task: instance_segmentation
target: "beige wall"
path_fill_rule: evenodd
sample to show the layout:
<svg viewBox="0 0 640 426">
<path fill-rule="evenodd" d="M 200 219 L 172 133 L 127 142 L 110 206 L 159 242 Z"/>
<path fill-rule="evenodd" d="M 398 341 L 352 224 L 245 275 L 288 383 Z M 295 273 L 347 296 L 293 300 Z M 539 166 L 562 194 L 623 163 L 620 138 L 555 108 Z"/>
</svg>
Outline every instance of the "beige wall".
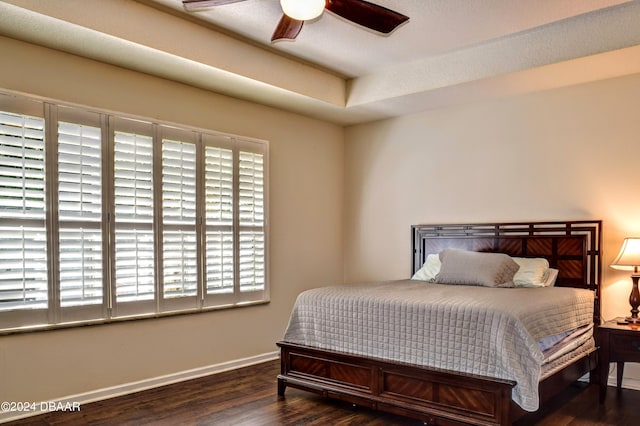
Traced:
<svg viewBox="0 0 640 426">
<path fill-rule="evenodd" d="M 395 279 L 410 276 L 410 224 L 508 221 L 602 219 L 604 223 L 604 265 L 608 265 L 616 255 L 624 236 L 640 235 L 640 204 L 638 175 L 640 154 L 640 75 L 626 77 L 507 99 L 432 111 L 348 128 L 346 132 L 345 163 L 345 281 L 350 282 L 373 279 Z M 628 273 L 614 271 L 604 267 L 603 318 L 628 315 L 629 308 L 627 301 L 631 283 Z"/>
<path fill-rule="evenodd" d="M 270 148 L 270 261 L 271 303 L 266 305 L 143 321 L 0 337 L 0 401 L 42 401 L 276 351 L 275 342 L 282 337 L 294 299 L 304 288 L 342 281 L 343 129 L 338 126 L 226 97 L 157 78 L 0 37 L 0 49 L 5 59 L 0 70 L 0 88 L 32 94 L 93 107 L 143 116 L 234 134 L 268 140 Z"/>
</svg>

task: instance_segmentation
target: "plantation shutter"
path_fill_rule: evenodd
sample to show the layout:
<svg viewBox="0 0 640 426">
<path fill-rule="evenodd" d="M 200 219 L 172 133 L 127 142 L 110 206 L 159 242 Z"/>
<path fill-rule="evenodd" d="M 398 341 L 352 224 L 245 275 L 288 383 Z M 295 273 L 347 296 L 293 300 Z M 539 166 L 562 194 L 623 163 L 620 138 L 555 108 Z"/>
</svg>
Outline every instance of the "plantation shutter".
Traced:
<svg viewBox="0 0 640 426">
<path fill-rule="evenodd" d="M 95 115 L 91 117 L 96 125 L 88 125 L 62 121 L 63 110 L 58 122 L 58 194 L 60 306 L 64 307 L 103 304 L 103 249 L 102 226 L 102 135 L 99 116 Z"/>
<path fill-rule="evenodd" d="M 232 149 L 215 146 L 205 146 L 205 208 L 206 238 L 206 292 L 210 295 L 232 294 L 234 290 L 234 266 L 233 205 L 234 187 L 233 154 Z M 230 142 L 220 138 L 211 142 L 224 146 Z"/>
<path fill-rule="evenodd" d="M 267 245 L 266 228 L 266 164 L 267 145 L 228 137 L 207 135 L 203 138 L 205 157 L 205 217 L 206 239 L 206 290 L 205 305 L 217 305 L 223 303 L 246 303 L 269 298 L 266 280 L 266 249 Z"/>
<path fill-rule="evenodd" d="M 115 284 L 115 304 L 114 308 L 116 316 L 155 312 L 156 287 L 155 282 L 154 194 L 153 181 L 153 133 L 151 124 L 118 119 L 115 126 L 113 150 L 115 247 L 114 278 Z"/>
<path fill-rule="evenodd" d="M 45 123 L 43 117 L 43 105 L 38 102 L 20 102 L 9 96 L 0 95 L 0 313 L 3 313 L 0 328 L 41 323 L 46 322 L 49 297 L 48 281 L 45 188 Z M 23 110 L 25 114 L 11 112 Z"/>
<path fill-rule="evenodd" d="M 153 315 L 268 302 L 268 146 L 264 141 L 250 140 L 61 105 L 0 93 L 0 331 L 19 331 L 24 327 L 49 327 L 145 317 Z"/>
<path fill-rule="evenodd" d="M 239 283 L 241 292 L 264 290 L 265 286 L 265 229 L 264 225 L 265 217 L 264 190 L 265 186 L 264 175 L 264 155 L 259 153 L 239 151 L 239 183 L 238 194 L 240 232 L 239 233 Z"/>
<path fill-rule="evenodd" d="M 192 307 L 197 307 L 198 283 L 198 255 L 196 225 L 196 147 L 194 134 L 190 132 L 181 132 L 175 129 L 163 128 L 162 153 L 162 228 L 163 242 L 162 246 L 163 278 L 163 310 Z"/>
</svg>

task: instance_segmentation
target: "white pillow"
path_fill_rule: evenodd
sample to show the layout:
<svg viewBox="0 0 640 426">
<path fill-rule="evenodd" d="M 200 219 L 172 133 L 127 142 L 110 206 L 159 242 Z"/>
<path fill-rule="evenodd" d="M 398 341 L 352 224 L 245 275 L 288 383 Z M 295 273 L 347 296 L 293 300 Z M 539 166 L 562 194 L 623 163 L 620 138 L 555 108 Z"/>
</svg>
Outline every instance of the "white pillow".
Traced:
<svg viewBox="0 0 640 426">
<path fill-rule="evenodd" d="M 550 287 L 554 286 L 559 273 L 559 270 L 554 268 L 549 268 L 549 272 L 547 277 L 544 283 L 544 287 Z"/>
<path fill-rule="evenodd" d="M 440 259 L 438 254 L 429 254 L 427 258 L 421 269 L 416 272 L 411 279 L 414 280 L 418 280 L 430 282 L 435 282 L 436 275 L 440 272 L 441 264 Z"/>
<path fill-rule="evenodd" d="M 514 257 L 512 258 L 520 267 L 513 278 L 513 282 L 516 287 L 543 287 L 548 276 L 549 272 L 549 264 L 547 260 L 543 258 L 530 258 Z"/>
</svg>

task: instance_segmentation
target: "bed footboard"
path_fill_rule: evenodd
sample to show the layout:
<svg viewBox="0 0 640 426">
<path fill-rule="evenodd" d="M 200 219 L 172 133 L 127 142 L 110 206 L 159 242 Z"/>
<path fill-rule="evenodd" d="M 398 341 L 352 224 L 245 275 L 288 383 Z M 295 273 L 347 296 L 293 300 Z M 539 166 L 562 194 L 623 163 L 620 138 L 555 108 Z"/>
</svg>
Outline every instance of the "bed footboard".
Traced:
<svg viewBox="0 0 640 426">
<path fill-rule="evenodd" d="M 325 351 L 285 342 L 278 342 L 281 352 L 281 373 L 278 377 L 278 394 L 283 396 L 287 386 L 302 389 L 351 403 L 418 419 L 430 425 L 510 425 L 511 391 L 516 382 L 441 370 L 431 369 L 410 364 L 396 363 L 373 358 L 359 357 L 337 352 Z"/>
</svg>

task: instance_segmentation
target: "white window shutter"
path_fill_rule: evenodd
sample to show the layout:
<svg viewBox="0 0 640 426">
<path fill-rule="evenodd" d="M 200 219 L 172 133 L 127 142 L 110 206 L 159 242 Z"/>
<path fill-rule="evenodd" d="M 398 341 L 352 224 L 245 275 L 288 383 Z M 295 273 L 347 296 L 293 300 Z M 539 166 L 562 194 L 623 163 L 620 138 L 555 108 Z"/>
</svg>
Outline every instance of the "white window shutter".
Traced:
<svg viewBox="0 0 640 426">
<path fill-rule="evenodd" d="M 155 299 L 155 266 L 153 222 L 154 218 L 153 177 L 153 161 L 152 136 L 116 131 L 114 138 L 114 174 L 115 236 L 115 285 L 117 302 L 129 302 Z"/>
<path fill-rule="evenodd" d="M 240 232 L 239 233 L 239 283 L 241 292 L 263 290 L 265 286 L 265 237 L 264 226 L 265 214 L 264 191 L 265 187 L 264 174 L 264 156 L 258 153 L 239 151 L 239 182 L 238 195 Z"/>
<path fill-rule="evenodd" d="M 42 118 L 0 111 L 0 311 L 19 309 L 47 309 L 48 297 L 47 238 L 45 226 L 45 124 Z"/>
<path fill-rule="evenodd" d="M 173 298 L 197 295 L 197 254 L 196 219 L 196 144 L 169 140 L 163 140 L 162 153 L 162 205 L 163 227 L 163 297 L 168 298 Z"/>
<path fill-rule="evenodd" d="M 32 326 L 56 327 L 65 324 L 133 318 L 155 314 L 261 303 L 268 300 L 267 143 L 256 141 L 74 107 L 0 93 L 0 331 Z"/>
<path fill-rule="evenodd" d="M 58 189 L 59 235 L 59 260 L 60 304 L 64 307 L 103 303 L 102 236 L 101 224 L 102 220 L 102 152 L 101 129 L 96 127 L 60 121 L 58 125 Z"/>
<path fill-rule="evenodd" d="M 48 301 L 48 290 L 46 244 L 46 232 L 44 227 L 14 226 L 0 226 L 0 311 L 20 309 L 46 309 Z"/>
<path fill-rule="evenodd" d="M 0 111 L 0 155 L 2 159 L 2 167 L 0 171 L 0 196 L 2 200 L 0 207 L 0 217 L 9 218 L 34 219 L 45 220 L 45 162 L 44 119 L 20 115 Z"/>
<path fill-rule="evenodd" d="M 264 218 L 264 159 L 262 154 L 240 151 L 239 156 L 239 219 L 241 226 L 249 225 L 252 226 L 263 226 Z"/>
<path fill-rule="evenodd" d="M 234 266 L 233 205 L 234 187 L 233 153 L 232 149 L 206 146 L 205 151 L 205 200 L 206 242 L 206 288 L 207 294 L 234 293 Z"/>
<path fill-rule="evenodd" d="M 58 129 L 58 152 L 59 220 L 81 220 L 99 223 L 102 218 L 102 152 L 101 129 L 95 127 L 70 123 L 60 122 Z"/>
</svg>

